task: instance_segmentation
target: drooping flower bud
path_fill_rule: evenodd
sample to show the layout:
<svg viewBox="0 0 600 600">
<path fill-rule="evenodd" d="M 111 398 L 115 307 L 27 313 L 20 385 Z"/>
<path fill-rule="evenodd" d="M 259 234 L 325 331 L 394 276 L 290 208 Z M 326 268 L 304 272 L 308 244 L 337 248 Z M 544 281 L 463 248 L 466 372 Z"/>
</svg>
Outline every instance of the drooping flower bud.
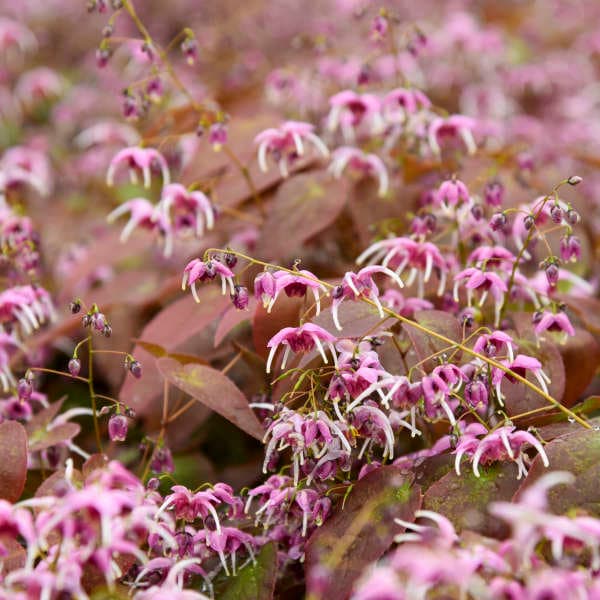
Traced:
<svg viewBox="0 0 600 600">
<path fill-rule="evenodd" d="M 140 379 L 142 375 L 142 366 L 140 362 L 136 360 L 134 360 L 130 363 L 129 367 L 129 370 L 133 376 L 137 379 Z"/>
<path fill-rule="evenodd" d="M 120 414 L 116 414 L 111 416 L 108 423 L 108 431 L 110 440 L 117 442 L 125 441 L 127 436 L 128 428 L 128 422 L 126 417 Z"/>
<path fill-rule="evenodd" d="M 68 365 L 68 369 L 70 374 L 74 376 L 78 376 L 80 372 L 81 367 L 81 363 L 79 359 L 78 359 L 74 357 L 69 361 Z"/>
<path fill-rule="evenodd" d="M 234 288 L 234 293 L 230 295 L 234 306 L 239 310 L 244 310 L 248 307 L 249 301 L 249 295 L 248 290 L 245 286 L 236 285 Z"/>
</svg>

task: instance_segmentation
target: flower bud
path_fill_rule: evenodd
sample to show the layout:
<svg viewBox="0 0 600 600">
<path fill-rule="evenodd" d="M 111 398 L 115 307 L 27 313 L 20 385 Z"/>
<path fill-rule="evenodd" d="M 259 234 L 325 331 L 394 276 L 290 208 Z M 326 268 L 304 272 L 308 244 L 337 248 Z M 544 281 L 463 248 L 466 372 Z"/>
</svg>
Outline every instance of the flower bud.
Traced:
<svg viewBox="0 0 600 600">
<path fill-rule="evenodd" d="M 121 442 L 126 440 L 128 429 L 128 422 L 126 417 L 120 414 L 116 414 L 111 416 L 108 423 L 108 427 L 109 437 L 111 441 Z"/>
<path fill-rule="evenodd" d="M 102 335 L 105 337 L 111 337 L 112 333 L 112 328 L 109 324 L 105 324 L 102 330 Z"/>
<path fill-rule="evenodd" d="M 74 357 L 69 361 L 68 365 L 68 369 L 70 374 L 74 376 L 78 376 L 80 372 L 81 367 L 81 363 L 79 359 L 78 359 Z"/>
<path fill-rule="evenodd" d="M 81 303 L 79 300 L 75 300 L 69 303 L 69 309 L 72 314 L 76 314 L 80 312 L 81 308 Z"/>
<path fill-rule="evenodd" d="M 573 209 L 569 209 L 567 212 L 566 217 L 568 222 L 572 225 L 573 225 L 577 224 L 580 220 L 580 216 L 577 211 Z"/>
<path fill-rule="evenodd" d="M 568 178 L 567 183 L 570 185 L 575 186 L 582 182 L 583 178 L 577 175 L 575 175 Z"/>
<path fill-rule="evenodd" d="M 224 261 L 227 267 L 228 267 L 232 270 L 236 265 L 238 261 L 238 259 L 236 255 L 230 252 L 229 252 L 224 255 Z"/>
<path fill-rule="evenodd" d="M 559 224 L 562 222 L 563 216 L 563 212 L 559 205 L 555 204 L 551 207 L 550 211 L 550 215 L 552 220 L 555 224 Z"/>
<path fill-rule="evenodd" d="M 17 387 L 17 394 L 20 400 L 28 400 L 31 396 L 33 391 L 33 387 L 30 381 L 25 378 L 19 380 Z"/>
<path fill-rule="evenodd" d="M 490 228 L 494 231 L 498 231 L 503 229 L 507 223 L 507 218 L 505 214 L 501 212 L 502 213 L 495 213 L 492 217 L 489 224 Z"/>
<path fill-rule="evenodd" d="M 524 219 L 524 225 L 525 229 L 529 231 L 534 225 L 535 223 L 534 217 L 531 215 L 527 215 Z"/>
<path fill-rule="evenodd" d="M 236 285 L 234 288 L 235 292 L 231 296 L 232 302 L 236 309 L 240 310 L 244 310 L 248 307 L 249 301 L 249 295 L 248 290 L 245 286 Z"/>
<path fill-rule="evenodd" d="M 487 204 L 494 207 L 498 207 L 502 205 L 503 201 L 504 191 L 504 186 L 500 182 L 496 181 L 492 181 L 487 183 L 484 189 L 484 199 Z"/>
<path fill-rule="evenodd" d="M 484 215 L 483 207 L 479 204 L 474 204 L 471 209 L 471 213 L 474 219 L 478 221 L 482 219 Z"/>
<path fill-rule="evenodd" d="M 134 360 L 130 363 L 129 368 L 129 370 L 133 376 L 137 379 L 140 379 L 142 375 L 142 367 L 141 363 L 136 360 Z"/>
<path fill-rule="evenodd" d="M 466 402 L 472 407 L 487 406 L 488 398 L 488 391 L 484 382 L 479 379 L 466 384 L 464 393 Z"/>
<path fill-rule="evenodd" d="M 545 273 L 548 283 L 550 287 L 554 287 L 557 285 L 559 277 L 559 268 L 554 262 L 547 265 L 545 269 Z"/>
</svg>

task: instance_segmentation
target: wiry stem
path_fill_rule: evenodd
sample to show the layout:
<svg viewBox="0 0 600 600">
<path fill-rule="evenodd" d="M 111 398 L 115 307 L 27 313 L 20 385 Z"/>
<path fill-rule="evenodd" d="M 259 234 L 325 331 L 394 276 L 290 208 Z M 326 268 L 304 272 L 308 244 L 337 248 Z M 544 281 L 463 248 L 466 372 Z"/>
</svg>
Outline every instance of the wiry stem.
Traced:
<svg viewBox="0 0 600 600">
<path fill-rule="evenodd" d="M 382 306 L 382 310 L 388 315 L 407 325 L 412 327 L 427 335 L 446 343 L 450 347 L 458 349 L 486 363 L 490 366 L 499 369 L 524 385 L 540 396 L 545 400 L 560 410 L 571 419 L 577 422 L 587 429 L 591 429 L 590 424 L 563 405 L 538 386 L 529 381 L 524 377 L 513 371 L 509 367 L 470 348 L 463 343 L 455 341 L 442 334 L 430 329 L 419 323 L 401 315 L 389 308 Z M 226 250 L 240 258 L 261 266 L 285 271 L 319 283 L 331 291 L 336 286 L 325 281 L 322 281 L 315 277 L 310 277 L 288 268 L 258 260 L 235 250 Z M 217 248 L 210 248 L 204 252 L 205 260 L 211 254 L 227 252 Z M 377 303 L 361 295 L 360 300 L 378 309 Z"/>
</svg>

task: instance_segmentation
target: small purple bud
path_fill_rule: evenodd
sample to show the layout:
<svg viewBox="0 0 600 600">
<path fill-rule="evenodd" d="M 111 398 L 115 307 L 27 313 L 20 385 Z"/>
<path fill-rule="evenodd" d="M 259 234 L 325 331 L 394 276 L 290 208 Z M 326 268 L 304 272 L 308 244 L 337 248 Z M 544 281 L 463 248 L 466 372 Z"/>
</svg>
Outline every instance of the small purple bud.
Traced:
<svg viewBox="0 0 600 600">
<path fill-rule="evenodd" d="M 546 266 L 545 271 L 546 276 L 548 283 L 550 287 L 556 287 L 559 277 L 559 269 L 556 263 L 551 263 Z"/>
<path fill-rule="evenodd" d="M 105 314 L 97 312 L 99 313 L 94 313 L 92 316 L 92 323 L 95 329 L 98 331 L 102 332 L 106 323 L 106 320 L 104 315 Z"/>
<path fill-rule="evenodd" d="M 524 219 L 524 225 L 525 229 L 529 231 L 534 225 L 535 223 L 534 217 L 531 215 L 527 215 Z"/>
<path fill-rule="evenodd" d="M 227 142 L 227 129 L 225 123 L 214 123 L 209 130 L 209 134 L 208 139 L 210 144 L 215 148 L 219 148 Z"/>
<path fill-rule="evenodd" d="M 568 178 L 567 183 L 570 185 L 575 186 L 582 182 L 583 178 L 577 175 L 575 175 Z"/>
<path fill-rule="evenodd" d="M 86 328 L 90 326 L 92 322 L 92 318 L 91 315 L 87 314 L 82 317 L 82 323 L 83 327 L 87 327 Z"/>
<path fill-rule="evenodd" d="M 112 36 L 114 32 L 114 28 L 112 24 L 108 23 L 102 30 L 102 35 L 104 38 L 108 38 Z"/>
<path fill-rule="evenodd" d="M 129 370 L 133 376 L 137 379 L 140 379 L 142 375 L 142 366 L 140 362 L 136 360 L 134 360 L 130 363 L 129 367 Z"/>
<path fill-rule="evenodd" d="M 484 382 L 480 380 L 476 380 L 466 384 L 464 393 L 466 402 L 472 407 L 487 406 L 488 398 L 488 391 Z"/>
<path fill-rule="evenodd" d="M 504 186 L 498 181 L 492 181 L 487 183 L 484 189 L 484 197 L 486 204 L 494 207 L 498 207 L 502 205 L 503 201 L 504 193 Z"/>
<path fill-rule="evenodd" d="M 198 57 L 198 45 L 196 39 L 192 37 L 187 37 L 182 43 L 180 47 L 188 65 L 192 66 L 196 61 Z"/>
<path fill-rule="evenodd" d="M 230 252 L 229 252 L 224 255 L 224 261 L 227 267 L 228 267 L 232 270 L 236 265 L 238 261 L 238 259 L 236 255 Z"/>
<path fill-rule="evenodd" d="M 245 286 L 235 285 L 234 292 L 231 296 L 232 301 L 236 309 L 240 310 L 244 310 L 248 307 L 249 301 L 249 295 L 248 290 Z"/>
<path fill-rule="evenodd" d="M 160 486 L 160 480 L 154 477 L 149 479 L 146 485 L 147 489 L 154 491 L 158 490 Z"/>
<path fill-rule="evenodd" d="M 102 335 L 105 337 L 111 337 L 112 333 L 112 328 L 109 324 L 105 324 L 102 330 Z"/>
<path fill-rule="evenodd" d="M 474 219 L 478 221 L 482 219 L 484 215 L 483 207 L 479 204 L 474 204 L 471 209 L 471 213 Z"/>
<path fill-rule="evenodd" d="M 566 262 L 575 262 L 581 258 L 581 242 L 576 236 L 570 235 L 563 237 L 560 241 L 560 249 L 561 259 Z"/>
<path fill-rule="evenodd" d="M 550 211 L 550 215 L 552 220 L 555 224 L 559 224 L 562 222 L 563 216 L 563 212 L 559 205 L 555 204 L 551 207 Z"/>
<path fill-rule="evenodd" d="M 108 63 L 112 55 L 111 50 L 107 48 L 98 48 L 96 51 L 96 63 L 98 68 L 105 68 Z"/>
<path fill-rule="evenodd" d="M 541 320 L 543 316 L 543 312 L 541 311 L 535 311 L 533 314 L 532 319 L 532 323 L 535 324 L 539 323 Z"/>
<path fill-rule="evenodd" d="M 121 442 L 126 440 L 128 429 L 128 422 L 126 417 L 120 414 L 116 414 L 111 416 L 108 423 L 108 431 L 110 440 L 116 442 Z"/>
<path fill-rule="evenodd" d="M 157 448 L 154 453 L 150 464 L 150 468 L 153 472 L 158 473 L 168 472 L 172 473 L 174 470 L 174 464 L 171 452 L 168 448 L 164 447 L 162 448 Z"/>
<path fill-rule="evenodd" d="M 494 231 L 498 231 L 504 229 L 507 223 L 507 218 L 505 214 L 501 212 L 502 213 L 495 213 L 492 217 L 489 224 L 490 228 Z"/>
<path fill-rule="evenodd" d="M 69 305 L 69 309 L 72 314 L 76 314 L 80 312 L 81 308 L 81 302 L 78 300 L 73 300 Z"/>
<path fill-rule="evenodd" d="M 573 209 L 569 209 L 567 212 L 566 217 L 568 222 L 572 225 L 573 225 L 577 224 L 580 220 L 580 216 L 578 212 Z"/>
<path fill-rule="evenodd" d="M 24 378 L 23 378 L 18 381 L 17 388 L 17 392 L 19 399 L 24 400 L 29 400 L 31 396 L 33 391 L 33 387 L 30 381 Z"/>
<path fill-rule="evenodd" d="M 70 374 L 74 376 L 78 376 L 80 372 L 81 368 L 81 364 L 80 360 L 74 357 L 69 361 L 68 365 L 68 369 Z"/>
</svg>

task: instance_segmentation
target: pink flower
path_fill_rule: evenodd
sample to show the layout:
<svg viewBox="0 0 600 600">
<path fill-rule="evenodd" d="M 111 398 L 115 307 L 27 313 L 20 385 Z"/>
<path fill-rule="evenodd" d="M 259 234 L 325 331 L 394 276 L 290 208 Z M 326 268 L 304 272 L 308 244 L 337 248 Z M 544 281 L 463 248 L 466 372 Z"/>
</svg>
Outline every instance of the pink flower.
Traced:
<svg viewBox="0 0 600 600">
<path fill-rule="evenodd" d="M 431 102 L 427 96 L 419 90 L 412 88 L 397 88 L 387 93 L 382 102 L 382 111 L 384 119 L 389 123 L 402 124 L 413 114 L 421 110 L 431 108 Z"/>
<path fill-rule="evenodd" d="M 346 167 L 349 167 L 355 172 L 378 179 L 379 185 L 378 194 L 381 198 L 387 193 L 389 185 L 387 170 L 384 163 L 377 155 L 364 153 L 361 149 L 344 146 L 336 149 L 333 153 L 330 169 L 335 178 L 340 178 L 342 173 Z"/>
<path fill-rule="evenodd" d="M 439 283 L 437 292 L 440 296 L 445 289 L 446 279 L 449 268 L 448 264 L 435 244 L 423 241 L 419 241 L 406 237 L 398 237 L 384 240 L 374 243 L 361 254 L 356 261 L 359 265 L 368 260 L 372 263 L 381 261 L 382 267 L 388 267 L 394 270 L 396 274 L 400 275 L 409 267 L 410 272 L 405 282 L 407 286 L 411 286 L 418 275 L 419 289 L 419 298 L 424 295 L 424 284 L 429 281 L 434 270 L 438 273 Z"/>
<path fill-rule="evenodd" d="M 575 335 L 575 331 L 568 317 L 564 312 L 552 313 L 548 311 L 543 311 L 541 318 L 537 322 L 534 331 L 538 337 L 542 335 L 544 331 L 561 332 L 564 338 Z"/>
<path fill-rule="evenodd" d="M 258 275 L 255 280 L 254 285 L 254 291 L 257 298 L 262 301 L 268 312 L 271 312 L 273 306 L 280 293 L 284 291 L 288 297 L 304 297 L 309 289 L 312 291 L 314 297 L 317 316 L 320 312 L 320 292 L 327 291 L 314 274 L 306 270 L 300 270 L 292 272 L 280 270 L 272 273 L 265 272 Z"/>
<path fill-rule="evenodd" d="M 478 353 L 493 357 L 497 356 L 500 354 L 506 354 L 511 362 L 514 360 L 514 349 L 516 349 L 516 345 L 510 335 L 502 331 L 497 330 L 489 334 L 485 334 L 478 337 L 473 347 L 473 350 Z"/>
<path fill-rule="evenodd" d="M 169 169 L 166 161 L 162 154 L 156 150 L 151 148 L 129 147 L 118 152 L 112 159 L 108 169 L 106 181 L 108 186 L 113 186 L 115 173 L 121 164 L 125 164 L 129 172 L 130 179 L 132 183 L 137 184 L 138 180 L 138 172 L 141 171 L 143 178 L 143 184 L 146 189 L 150 187 L 152 171 L 160 171 L 162 175 L 163 185 L 168 185 L 170 181 Z"/>
<path fill-rule="evenodd" d="M 495 317 L 494 321 L 497 327 L 499 322 L 500 314 L 500 310 L 504 301 L 504 295 L 508 290 L 507 286 L 503 279 L 496 273 L 491 271 L 485 271 L 474 267 L 470 267 L 458 273 L 454 278 L 455 283 L 454 288 L 454 300 L 459 302 L 458 289 L 461 281 L 466 281 L 465 286 L 467 290 L 467 297 L 469 306 L 472 306 L 472 301 L 473 291 L 476 290 L 481 293 L 478 305 L 482 306 L 487 298 L 488 293 L 491 293 L 494 300 Z"/>
<path fill-rule="evenodd" d="M 83 130 L 75 138 L 75 144 L 82 149 L 86 149 L 95 146 L 112 145 L 133 146 L 139 142 L 140 137 L 136 130 L 130 126 L 116 121 L 105 120 L 97 123 Z"/>
<path fill-rule="evenodd" d="M 526 377 L 527 371 L 531 372 L 537 380 L 542 390 L 547 393 L 547 383 L 551 381 L 548 376 L 543 372 L 541 363 L 535 358 L 519 354 L 512 361 L 499 361 L 503 364 L 510 370 L 506 372 L 496 367 L 492 368 L 492 384 L 495 386 L 498 399 L 502 398 L 500 387 L 502 381 L 505 377 L 510 382 L 514 384 L 516 380 L 509 374 L 512 372 L 522 377 Z"/>
<path fill-rule="evenodd" d="M 23 53 L 30 52 L 36 49 L 37 45 L 37 41 L 33 33 L 24 25 L 11 19 L 4 17 L 0 17 L 0 54 L 6 56 L 10 48 L 16 46 Z"/>
<path fill-rule="evenodd" d="M 205 227 L 209 230 L 213 229 L 216 215 L 214 207 L 206 195 L 200 191 L 188 191 L 182 184 L 173 183 L 164 186 L 161 195 L 161 199 L 156 208 L 162 214 L 167 222 L 172 223 L 176 231 L 191 228 L 197 237 L 203 236 Z"/>
<path fill-rule="evenodd" d="M 144 198 L 135 198 L 125 202 L 112 211 L 107 217 L 107 221 L 111 223 L 126 213 L 130 213 L 129 220 L 121 232 L 120 241 L 123 243 L 127 241 L 135 229 L 139 227 L 153 231 L 158 231 L 164 234 L 169 234 L 170 230 L 166 221 L 153 204 Z M 169 243 L 168 248 L 172 247 Z M 167 243 L 165 247 L 167 250 Z"/>
<path fill-rule="evenodd" d="M 304 154 L 304 141 L 310 142 L 322 156 L 327 157 L 329 153 L 328 149 L 319 137 L 313 133 L 314 126 L 308 123 L 292 121 L 287 121 L 277 129 L 268 129 L 258 134 L 254 140 L 258 147 L 258 163 L 263 172 L 268 171 L 267 160 L 269 154 L 277 164 L 283 177 L 288 177 L 288 165 Z"/>
<path fill-rule="evenodd" d="M 475 120 L 471 118 L 461 115 L 452 115 L 448 117 L 436 117 L 430 124 L 428 130 L 428 139 L 430 148 L 435 155 L 440 155 L 441 151 L 440 144 L 443 140 L 450 139 L 454 140 L 459 138 L 464 144 L 468 153 L 472 155 L 476 152 L 476 145 L 473 135 L 473 131 L 475 127 Z"/>
<path fill-rule="evenodd" d="M 0 323 L 20 324 L 21 335 L 29 335 L 44 323 L 55 319 L 55 311 L 49 293 L 40 286 L 16 286 L 0 293 Z"/>
<path fill-rule="evenodd" d="M 346 90 L 332 96 L 329 101 L 331 108 L 327 120 L 328 130 L 334 132 L 340 127 L 346 142 L 352 142 L 356 137 L 357 130 L 365 129 L 368 135 L 377 135 L 383 130 L 384 126 L 383 118 L 381 114 L 381 102 L 378 97 L 372 94 L 358 94 L 350 90 Z"/>
<path fill-rule="evenodd" d="M 466 204 L 470 204 L 470 194 L 465 184 L 461 181 L 457 179 L 443 181 L 434 196 L 436 204 L 447 210 L 456 207 L 461 201 Z"/>
<path fill-rule="evenodd" d="M 328 346 L 330 350 L 335 362 L 336 358 L 336 353 L 333 344 L 336 340 L 336 338 L 320 326 L 308 323 L 298 327 L 285 327 L 269 340 L 267 347 L 271 349 L 268 358 L 265 372 L 269 373 L 273 359 L 277 350 L 280 345 L 286 346 L 280 369 L 285 369 L 286 364 L 290 351 L 295 353 L 302 352 L 307 352 L 316 347 L 321 355 L 325 364 L 328 364 L 328 360 L 321 342 L 325 342 Z"/>
<path fill-rule="evenodd" d="M 56 98 L 62 94 L 64 90 L 64 82 L 60 75 L 50 68 L 44 67 L 38 67 L 24 73 L 17 82 L 14 92 L 15 97 L 19 99 L 22 104 L 26 106 L 31 106 L 40 101 Z"/>
<path fill-rule="evenodd" d="M 222 287 L 222 293 L 225 294 L 227 290 L 227 284 L 229 284 L 231 294 L 235 294 L 234 273 L 225 265 L 215 258 L 205 261 L 196 258 L 189 262 L 184 271 L 182 281 L 182 291 L 189 287 L 196 302 L 200 302 L 196 287 L 196 281 L 202 282 L 212 280 L 218 275 L 221 277 Z"/>
<path fill-rule="evenodd" d="M 380 316 L 384 318 L 384 311 L 379 298 L 379 290 L 372 277 L 378 273 L 385 274 L 395 281 L 402 288 L 404 284 L 398 275 L 394 272 L 386 267 L 374 265 L 362 268 L 358 273 L 348 272 L 345 274 L 341 284 L 335 288 L 332 294 L 333 299 L 332 306 L 332 318 L 338 330 L 342 329 L 338 316 L 339 306 L 346 298 L 355 301 L 362 297 L 366 298 L 374 302 L 378 309 Z"/>
<path fill-rule="evenodd" d="M 501 427 L 493 431 L 480 440 L 469 436 L 457 446 L 455 468 L 460 475 L 459 462 L 464 453 L 471 457 L 473 472 L 476 477 L 480 477 L 479 467 L 480 463 L 486 464 L 500 460 L 511 460 L 517 464 L 519 469 L 517 478 L 527 474 L 526 462 L 528 457 L 522 451 L 526 445 L 533 446 L 538 452 L 544 465 L 548 468 L 549 464 L 547 456 L 541 443 L 535 436 L 528 432 L 520 430 L 511 425 Z"/>
<path fill-rule="evenodd" d="M 480 246 L 471 253 L 468 258 L 468 262 L 484 270 L 489 267 L 498 268 L 509 273 L 512 269 L 516 258 L 512 252 L 501 246 Z"/>
</svg>

